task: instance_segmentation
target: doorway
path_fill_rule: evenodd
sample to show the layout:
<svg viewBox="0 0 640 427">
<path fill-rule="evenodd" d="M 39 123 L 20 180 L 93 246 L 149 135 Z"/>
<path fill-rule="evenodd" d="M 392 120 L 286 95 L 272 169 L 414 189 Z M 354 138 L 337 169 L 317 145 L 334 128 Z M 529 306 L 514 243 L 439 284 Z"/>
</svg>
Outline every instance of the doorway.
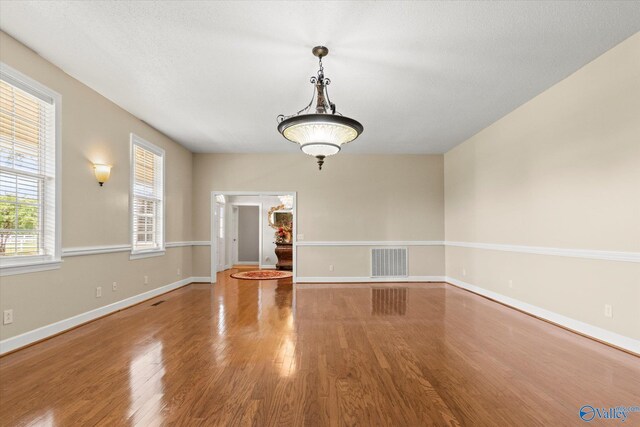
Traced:
<svg viewBox="0 0 640 427">
<path fill-rule="evenodd" d="M 260 204 L 253 205 L 247 204 L 233 204 L 234 212 L 235 236 L 235 240 L 232 265 L 258 265 L 261 269 L 262 249 L 262 237 L 261 233 L 262 227 L 261 215 L 262 207 Z"/>
<path fill-rule="evenodd" d="M 289 242 L 292 243 L 294 282 L 296 277 L 296 243 L 297 237 L 296 192 L 251 192 L 229 191 L 212 191 L 211 224 L 211 282 L 215 284 L 217 272 L 223 271 L 235 265 L 249 264 L 256 265 L 261 269 L 276 268 L 277 257 L 275 253 L 276 241 L 274 221 L 282 212 L 283 206 L 290 214 L 292 229 Z M 256 257 L 256 235 L 258 240 Z"/>
</svg>

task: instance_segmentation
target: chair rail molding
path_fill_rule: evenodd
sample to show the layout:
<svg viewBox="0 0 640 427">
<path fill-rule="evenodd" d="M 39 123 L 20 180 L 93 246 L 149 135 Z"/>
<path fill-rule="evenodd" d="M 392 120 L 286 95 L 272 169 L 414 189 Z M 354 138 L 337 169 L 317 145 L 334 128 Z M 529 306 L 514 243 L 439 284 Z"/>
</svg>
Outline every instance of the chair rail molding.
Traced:
<svg viewBox="0 0 640 427">
<path fill-rule="evenodd" d="M 588 259 L 640 263 L 640 252 L 614 251 L 597 250 L 531 246 L 506 244 L 484 243 L 453 241 L 427 240 L 414 240 L 401 241 L 389 240 L 387 241 L 298 241 L 296 247 L 315 246 L 324 246 L 328 247 L 345 246 L 433 246 L 458 247 L 509 252 L 568 257 Z"/>
<path fill-rule="evenodd" d="M 352 283 L 409 283 L 414 282 L 418 283 L 439 282 L 445 282 L 445 276 L 417 276 L 395 277 L 383 277 L 357 276 L 339 277 L 327 276 L 325 277 L 298 277 L 295 283 L 325 283 L 329 284 Z"/>
<path fill-rule="evenodd" d="M 640 252 L 608 251 L 601 250 L 581 249 L 530 246 L 503 244 L 483 243 L 450 241 L 445 241 L 445 246 L 501 251 L 556 256 L 613 261 L 632 262 L 636 263 L 640 262 Z"/>
<path fill-rule="evenodd" d="M 68 257 L 114 253 L 121 252 L 130 252 L 133 247 L 129 244 L 122 244 L 118 245 L 100 245 L 76 247 L 63 248 L 62 253 L 62 257 Z M 178 241 L 176 242 L 167 242 L 165 245 L 166 248 L 186 247 L 193 246 L 210 246 L 210 241 Z"/>
<path fill-rule="evenodd" d="M 90 255 L 111 253 L 122 252 L 126 252 L 131 251 L 132 246 L 129 244 L 124 244 L 122 245 L 103 245 L 89 246 L 77 247 L 63 248 L 62 253 L 62 257 L 68 257 Z"/>
<path fill-rule="evenodd" d="M 443 246 L 445 242 L 436 240 L 422 241 L 394 241 L 388 240 L 390 241 L 297 241 L 297 247 L 308 246 Z"/>
</svg>

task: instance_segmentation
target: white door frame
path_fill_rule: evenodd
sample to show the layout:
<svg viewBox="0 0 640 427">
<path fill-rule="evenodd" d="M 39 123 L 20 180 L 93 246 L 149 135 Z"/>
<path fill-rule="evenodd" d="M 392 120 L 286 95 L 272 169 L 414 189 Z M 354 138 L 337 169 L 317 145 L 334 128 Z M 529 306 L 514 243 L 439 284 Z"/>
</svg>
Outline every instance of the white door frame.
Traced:
<svg viewBox="0 0 640 427">
<path fill-rule="evenodd" d="M 240 202 L 234 202 L 229 205 L 237 207 L 244 206 L 255 206 L 259 207 L 259 216 L 258 214 L 259 222 L 259 227 L 258 231 L 259 237 L 258 241 L 259 243 L 259 259 L 258 261 L 259 269 L 262 269 L 263 247 L 263 220 L 262 218 L 263 214 L 262 203 L 254 202 L 246 202 L 248 203 Z M 236 259 L 235 261 L 239 264 L 245 263 L 248 264 L 254 264 L 251 262 L 241 262 Z M 236 221 L 235 227 L 238 229 L 238 225 Z M 236 245 L 237 249 L 240 246 Z"/>
<path fill-rule="evenodd" d="M 293 216 L 293 228 L 294 232 L 292 237 L 293 263 L 293 282 L 295 283 L 297 279 L 297 236 L 298 232 L 297 225 L 297 192 L 293 191 L 214 191 L 211 192 L 210 212 L 211 224 L 211 238 L 210 249 L 211 255 L 210 259 L 211 269 L 211 283 L 216 283 L 217 269 L 217 253 L 218 249 L 217 232 L 217 228 L 218 223 L 215 206 L 217 195 L 230 196 L 282 196 L 289 195 L 293 197 L 293 204 L 292 208 Z M 263 260 L 261 256 L 260 262 Z"/>
<path fill-rule="evenodd" d="M 230 217 L 233 218 L 232 223 L 233 227 L 229 230 L 232 237 L 230 254 L 228 266 L 227 268 L 231 268 L 235 264 L 237 263 L 238 257 L 238 233 L 239 235 L 238 227 L 239 211 L 237 207 L 231 206 L 231 213 Z M 229 222 L 226 224 L 230 224 Z"/>
<path fill-rule="evenodd" d="M 228 240 L 227 231 L 227 224 L 225 224 L 224 236 L 225 242 L 224 246 L 225 258 L 220 266 L 219 260 L 216 260 L 216 271 L 223 271 L 227 269 L 226 256 L 227 248 L 226 248 Z M 215 216 L 219 217 L 219 211 L 220 211 L 219 207 L 221 206 L 225 213 L 224 212 L 225 217 L 225 221 L 228 221 L 227 214 L 227 202 L 223 203 L 216 201 L 213 206 Z M 219 229 L 215 228 L 216 240 L 216 245 L 219 245 Z M 218 250 L 219 246 L 217 246 L 215 250 Z M 218 224 L 219 222 L 215 223 Z"/>
</svg>

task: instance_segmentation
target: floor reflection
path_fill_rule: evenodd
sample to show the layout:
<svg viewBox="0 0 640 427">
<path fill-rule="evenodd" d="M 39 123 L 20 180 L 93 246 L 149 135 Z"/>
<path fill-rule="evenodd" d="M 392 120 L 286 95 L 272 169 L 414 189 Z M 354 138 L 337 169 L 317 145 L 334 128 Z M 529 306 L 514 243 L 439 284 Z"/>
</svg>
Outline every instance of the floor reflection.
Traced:
<svg viewBox="0 0 640 427">
<path fill-rule="evenodd" d="M 165 372 L 163 357 L 163 344 L 159 341 L 155 341 L 148 346 L 142 349 L 139 354 L 131 362 L 129 366 L 129 378 L 130 402 L 128 416 L 136 425 L 149 425 L 150 421 L 147 417 L 154 418 L 161 410 L 166 405 L 163 401 L 164 397 L 164 386 L 163 379 Z"/>
<path fill-rule="evenodd" d="M 293 287 L 292 283 L 279 283 L 275 290 L 274 301 L 276 306 L 280 309 L 292 309 L 293 293 Z"/>
<path fill-rule="evenodd" d="M 403 316 L 406 315 L 407 303 L 407 288 L 371 288 L 371 314 L 380 316 L 395 315 Z"/>
<path fill-rule="evenodd" d="M 281 359 L 280 370 L 280 377 L 289 377 L 295 375 L 297 369 L 297 365 L 295 352 L 296 348 L 295 337 L 293 333 L 294 325 L 294 318 L 292 310 L 293 296 L 293 285 L 289 282 L 277 283 L 274 294 L 274 300 L 275 306 L 278 310 L 278 317 L 280 321 L 284 321 L 282 325 L 282 330 L 288 332 L 279 348 L 277 357 L 278 363 Z"/>
<path fill-rule="evenodd" d="M 47 410 L 44 414 L 40 415 L 34 419 L 24 424 L 30 427 L 53 427 L 57 425 L 55 421 L 54 414 L 52 410 Z"/>
<path fill-rule="evenodd" d="M 226 334 L 226 312 L 225 308 L 224 299 L 220 297 L 218 298 L 217 317 L 217 331 L 218 335 L 222 336 Z"/>
<path fill-rule="evenodd" d="M 257 326 L 259 318 L 261 293 L 261 285 L 259 281 L 248 282 L 246 281 L 240 281 L 238 285 L 237 304 L 237 319 L 239 326 Z"/>
<path fill-rule="evenodd" d="M 227 366 L 233 369 L 241 369 L 252 364 L 262 362 L 272 370 L 279 377 L 289 377 L 297 372 L 296 350 L 297 346 L 295 328 L 294 315 L 292 307 L 294 299 L 294 288 L 291 280 L 244 280 L 232 279 L 223 286 L 217 285 L 213 292 L 217 307 L 212 316 L 213 325 L 217 325 L 216 333 L 210 340 L 216 362 L 214 369 Z M 275 335 L 280 337 L 276 340 L 265 339 Z"/>
</svg>

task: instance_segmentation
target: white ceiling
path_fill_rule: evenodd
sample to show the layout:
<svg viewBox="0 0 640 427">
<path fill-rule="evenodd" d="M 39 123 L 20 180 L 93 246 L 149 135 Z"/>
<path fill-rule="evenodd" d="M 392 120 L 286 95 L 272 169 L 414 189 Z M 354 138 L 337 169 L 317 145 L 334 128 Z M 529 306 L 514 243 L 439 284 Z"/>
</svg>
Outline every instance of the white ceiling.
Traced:
<svg viewBox="0 0 640 427">
<path fill-rule="evenodd" d="M 340 112 L 360 121 L 366 129 L 360 138 L 345 148 L 344 152 L 373 153 L 440 153 L 445 152 L 640 30 L 640 2 L 310 2 L 1 2 L 0 27 L 70 74 L 195 152 L 281 152 L 298 150 L 276 132 L 276 115 L 291 114 L 309 103 L 312 87 L 308 80 L 317 70 L 316 58 L 309 53 L 314 45 L 325 44 L 331 52 L 324 62 L 326 75 L 331 79 L 330 93 Z"/>
</svg>

